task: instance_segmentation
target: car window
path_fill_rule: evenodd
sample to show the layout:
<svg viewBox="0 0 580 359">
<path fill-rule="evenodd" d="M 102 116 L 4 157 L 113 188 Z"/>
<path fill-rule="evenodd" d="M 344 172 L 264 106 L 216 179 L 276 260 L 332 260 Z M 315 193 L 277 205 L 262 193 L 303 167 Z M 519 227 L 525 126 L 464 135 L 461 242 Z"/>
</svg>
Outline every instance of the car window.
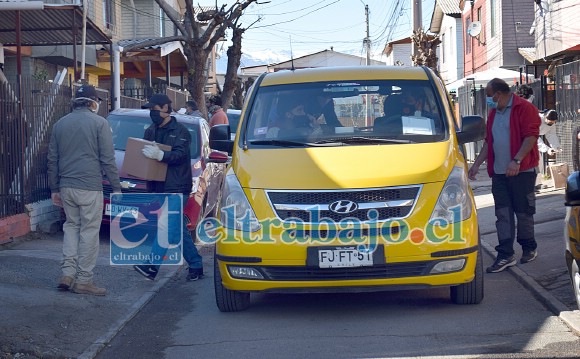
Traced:
<svg viewBox="0 0 580 359">
<path fill-rule="evenodd" d="M 411 143 L 440 141 L 447 138 L 448 132 L 441 101 L 438 101 L 432 83 L 427 80 L 394 80 L 354 81 L 350 80 L 341 82 L 324 82 L 266 86 L 259 88 L 249 113 L 246 137 L 250 144 L 254 141 L 262 145 L 270 140 L 281 140 L 312 143 L 348 140 L 349 145 L 362 145 L 374 142 L 356 141 L 352 140 L 361 138 L 377 140 L 400 140 Z"/>
<path fill-rule="evenodd" d="M 129 137 L 139 138 L 143 138 L 146 129 L 151 125 L 151 121 L 147 118 L 130 116 L 122 116 L 110 114 L 107 119 L 111 128 L 113 137 L 113 143 L 115 150 L 125 151 L 127 141 Z M 200 155 L 200 148 L 199 127 L 196 125 L 187 123 L 183 123 L 188 130 L 191 136 L 191 144 L 190 148 L 191 154 L 191 158 L 198 158 Z"/>
<path fill-rule="evenodd" d="M 227 115 L 230 127 L 230 129 L 231 133 L 235 133 L 237 130 L 239 122 L 241 115 L 228 112 Z"/>
</svg>

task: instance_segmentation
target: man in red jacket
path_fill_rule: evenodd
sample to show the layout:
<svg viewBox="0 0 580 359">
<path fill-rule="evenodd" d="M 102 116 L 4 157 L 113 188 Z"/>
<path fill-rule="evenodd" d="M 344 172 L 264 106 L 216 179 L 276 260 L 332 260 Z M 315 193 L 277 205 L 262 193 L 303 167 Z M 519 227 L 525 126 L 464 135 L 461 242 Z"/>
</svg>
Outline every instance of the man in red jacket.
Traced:
<svg viewBox="0 0 580 359">
<path fill-rule="evenodd" d="M 537 140 L 539 133 L 540 121 L 537 108 L 525 99 L 511 93 L 508 84 L 503 80 L 496 78 L 487 83 L 486 89 L 487 104 L 490 109 L 487 122 L 487 136 L 482 149 L 469 171 L 469 178 L 474 180 L 482 163 L 487 160 L 487 171 L 492 180 L 492 192 L 495 204 L 496 226 L 499 244 L 495 248 L 498 253 L 494 264 L 486 269 L 488 273 L 500 272 L 517 263 L 513 247 L 516 236 L 523 252 L 520 263 L 524 264 L 534 260 L 537 255 L 537 245 L 534 235 L 535 193 L 534 188 L 537 174 L 536 169 L 539 159 Z"/>
</svg>

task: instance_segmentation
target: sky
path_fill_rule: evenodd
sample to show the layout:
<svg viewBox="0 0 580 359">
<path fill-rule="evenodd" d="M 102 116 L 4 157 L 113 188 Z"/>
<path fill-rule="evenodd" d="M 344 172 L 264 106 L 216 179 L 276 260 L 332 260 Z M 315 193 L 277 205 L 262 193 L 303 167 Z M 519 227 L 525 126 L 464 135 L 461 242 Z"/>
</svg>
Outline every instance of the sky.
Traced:
<svg viewBox="0 0 580 359">
<path fill-rule="evenodd" d="M 336 51 L 366 56 L 363 40 L 366 35 L 365 12 L 365 5 L 369 5 L 369 29 L 372 57 L 380 61 L 382 50 L 387 42 L 410 36 L 412 32 L 411 0 L 269 0 L 261 0 L 246 9 L 242 19 L 242 27 L 250 26 L 243 38 L 242 47 L 246 53 L 291 51 L 295 57 L 332 48 Z M 422 0 L 422 10 L 423 28 L 428 30 L 435 0 Z M 206 1 L 200 5 L 215 5 L 215 1 Z M 231 2 L 217 0 L 218 5 L 226 3 L 231 6 Z"/>
</svg>

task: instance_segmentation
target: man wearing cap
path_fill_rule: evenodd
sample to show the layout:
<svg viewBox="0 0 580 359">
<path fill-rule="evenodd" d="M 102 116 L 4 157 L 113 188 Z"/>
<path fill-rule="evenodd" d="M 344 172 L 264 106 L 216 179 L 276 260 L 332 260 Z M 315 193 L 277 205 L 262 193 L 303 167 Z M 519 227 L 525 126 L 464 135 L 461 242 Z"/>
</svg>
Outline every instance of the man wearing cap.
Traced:
<svg viewBox="0 0 580 359">
<path fill-rule="evenodd" d="M 107 121 L 97 114 L 100 101 L 93 86 L 83 85 L 76 91 L 72 112 L 62 118 L 53 126 L 48 153 L 48 176 L 53 204 L 64 208 L 66 219 L 63 228 L 64 234 L 63 243 L 62 278 L 57 287 L 62 290 L 71 290 L 75 293 L 101 296 L 106 295 L 106 289 L 97 287 L 93 282 L 93 270 L 96 264 L 99 248 L 99 232 L 102 219 L 103 203 L 102 172 L 106 175 L 115 193 L 121 193 L 121 187 L 115 160 L 111 129 Z"/>
<path fill-rule="evenodd" d="M 162 182 L 154 181 L 148 181 L 148 191 L 154 193 L 181 193 L 183 200 L 182 207 L 185 204 L 191 192 L 192 184 L 191 157 L 190 153 L 191 135 L 185 126 L 177 122 L 176 118 L 170 115 L 172 111 L 171 101 L 166 94 L 154 94 L 142 108 L 150 110 L 150 117 L 153 124 L 146 129 L 144 136 L 145 140 L 167 145 L 171 147 L 171 151 L 163 151 L 156 145 L 146 145 L 143 150 L 143 154 L 147 157 L 167 164 L 166 180 Z M 183 221 L 184 225 L 183 232 L 183 255 L 189 266 L 188 281 L 200 279 L 203 275 L 202 257 L 200 256 L 186 227 L 186 221 Z M 159 265 L 144 264 L 134 266 L 134 269 L 147 278 L 152 280 L 157 276 Z M 164 253 L 157 253 L 165 250 L 154 245 L 153 253 L 163 256 Z"/>
</svg>

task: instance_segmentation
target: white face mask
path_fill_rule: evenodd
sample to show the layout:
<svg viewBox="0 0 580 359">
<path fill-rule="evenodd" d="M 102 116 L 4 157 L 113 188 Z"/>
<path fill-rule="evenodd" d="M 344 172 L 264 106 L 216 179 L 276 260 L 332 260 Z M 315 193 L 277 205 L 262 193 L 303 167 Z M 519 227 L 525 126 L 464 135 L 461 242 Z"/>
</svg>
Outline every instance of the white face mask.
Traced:
<svg viewBox="0 0 580 359">
<path fill-rule="evenodd" d="M 530 97 L 526 100 L 531 103 L 532 103 L 534 98 L 534 95 L 530 95 Z"/>
</svg>

